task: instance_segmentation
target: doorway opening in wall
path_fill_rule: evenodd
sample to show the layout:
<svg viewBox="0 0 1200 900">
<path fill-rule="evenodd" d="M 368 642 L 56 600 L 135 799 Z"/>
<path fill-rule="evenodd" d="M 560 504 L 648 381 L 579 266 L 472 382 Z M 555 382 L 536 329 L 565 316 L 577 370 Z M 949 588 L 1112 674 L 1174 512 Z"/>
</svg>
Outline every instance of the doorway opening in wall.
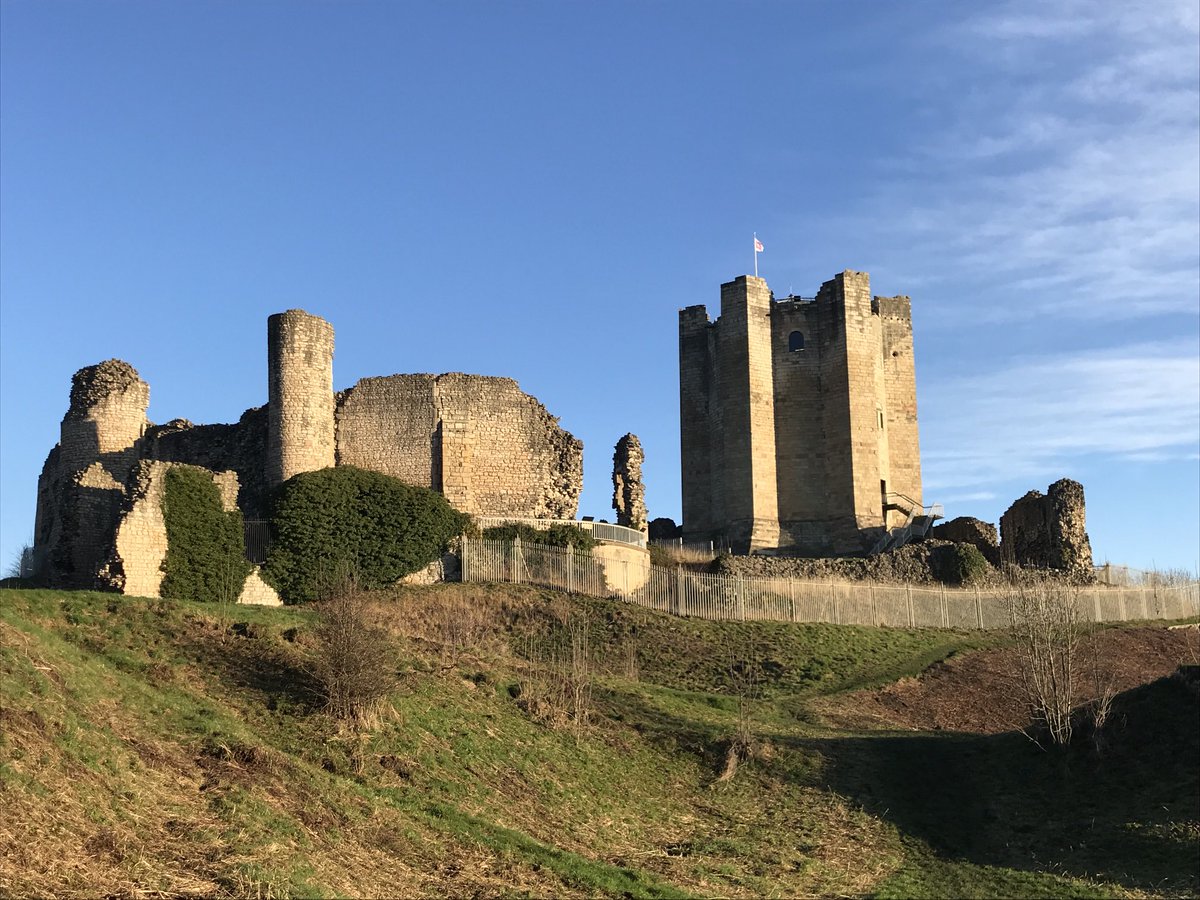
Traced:
<svg viewBox="0 0 1200 900">
<path fill-rule="evenodd" d="M 888 493 L 886 480 L 880 480 L 881 502 L 881 508 L 882 516 L 885 526 L 887 525 L 888 511 Z"/>
</svg>

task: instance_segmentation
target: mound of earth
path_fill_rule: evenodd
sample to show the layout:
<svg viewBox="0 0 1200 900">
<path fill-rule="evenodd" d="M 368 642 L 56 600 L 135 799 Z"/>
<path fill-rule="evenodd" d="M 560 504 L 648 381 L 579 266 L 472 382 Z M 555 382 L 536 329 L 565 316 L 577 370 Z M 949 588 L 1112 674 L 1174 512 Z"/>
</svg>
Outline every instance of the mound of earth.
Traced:
<svg viewBox="0 0 1200 900">
<path fill-rule="evenodd" d="M 1018 650 L 1008 646 L 955 655 L 926 669 L 919 677 L 903 679 L 880 689 L 851 692 L 814 701 L 810 707 L 833 726 L 846 729 L 882 729 L 939 730 L 993 734 L 1024 728 L 1031 722 L 1018 679 Z M 1173 674 L 1179 666 L 1200 661 L 1200 630 L 1191 626 L 1181 628 L 1141 627 L 1105 629 L 1091 636 L 1081 647 L 1077 672 L 1081 703 L 1110 687 L 1113 692 L 1123 692 Z"/>
</svg>

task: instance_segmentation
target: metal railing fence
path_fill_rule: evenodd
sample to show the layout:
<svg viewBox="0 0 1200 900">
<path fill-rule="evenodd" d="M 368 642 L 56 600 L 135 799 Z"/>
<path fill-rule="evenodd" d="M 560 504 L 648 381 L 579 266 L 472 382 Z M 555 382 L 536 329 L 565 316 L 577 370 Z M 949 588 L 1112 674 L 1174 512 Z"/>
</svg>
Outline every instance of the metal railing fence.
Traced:
<svg viewBox="0 0 1200 900">
<path fill-rule="evenodd" d="M 244 531 L 245 556 L 247 560 L 258 565 L 264 564 L 272 541 L 269 521 L 245 519 L 243 523 Z"/>
<path fill-rule="evenodd" d="M 605 561 L 585 551 L 525 543 L 470 539 L 462 543 L 462 580 L 475 582 L 500 581 L 528 584 L 620 600 L 675 615 L 717 620 L 794 622 L 973 629 L 998 629 L 1010 626 L 1008 591 L 851 582 L 818 582 L 784 578 L 755 578 L 702 573 L 649 565 L 636 578 L 629 578 L 628 562 Z M 1177 619 L 1200 615 L 1200 582 L 1170 587 L 1117 588 L 1100 585 L 1081 587 L 1076 599 L 1083 619 L 1095 622 Z M 614 564 L 626 567 L 618 578 Z M 621 586 L 639 583 L 633 590 Z"/>
</svg>

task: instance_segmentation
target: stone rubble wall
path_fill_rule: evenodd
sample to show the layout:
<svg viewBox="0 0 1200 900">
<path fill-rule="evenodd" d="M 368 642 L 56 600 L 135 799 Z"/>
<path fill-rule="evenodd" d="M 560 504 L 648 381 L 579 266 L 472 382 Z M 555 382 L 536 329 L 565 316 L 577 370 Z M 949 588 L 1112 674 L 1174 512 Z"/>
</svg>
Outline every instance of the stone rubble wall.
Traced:
<svg viewBox="0 0 1200 900">
<path fill-rule="evenodd" d="M 776 577 L 815 581 L 869 581 L 881 583 L 932 585 L 940 583 L 934 575 L 935 567 L 933 557 L 938 548 L 952 546 L 952 542 L 928 539 L 917 543 L 908 544 L 898 549 L 869 557 L 823 558 L 807 558 L 721 555 L 714 563 L 714 570 L 722 574 L 750 577 Z"/>
<path fill-rule="evenodd" d="M 545 518 L 575 518 L 582 485 L 582 446 L 541 404 L 510 379 L 456 373 L 368 378 L 336 397 L 332 389 L 333 328 L 328 322 L 298 309 L 268 319 L 269 404 L 246 411 L 236 424 L 194 425 L 183 418 L 155 427 L 146 418 L 150 390 L 130 364 L 113 359 L 79 370 L 73 377 L 70 406 L 62 423 L 60 443 L 49 453 L 38 481 L 34 557 L 40 575 L 51 587 L 124 589 L 130 577 L 139 592 L 152 593 L 157 582 L 130 561 L 154 558 L 159 551 L 149 496 L 160 469 L 149 468 L 130 481 L 140 462 L 192 465 L 234 477 L 237 504 L 247 518 L 267 518 L 272 487 L 292 475 L 341 463 L 360 466 L 443 492 L 451 503 L 467 513 Z M 115 550 L 118 526 L 123 527 L 123 553 Z"/>
<path fill-rule="evenodd" d="M 442 375 L 412 374 L 363 379 L 337 397 L 337 463 L 378 471 L 412 484 L 442 491 L 458 509 L 473 514 L 574 519 L 582 486 L 582 447 L 536 399 L 522 392 L 512 379 L 451 373 Z"/>
<path fill-rule="evenodd" d="M 1000 519 L 1001 555 L 1004 562 L 1030 568 L 1057 570 L 1089 580 L 1093 575 L 1093 563 L 1090 542 L 1086 532 L 1084 491 L 1082 485 L 1070 479 L 1062 479 L 1049 486 L 1046 496 L 1035 490 L 1029 492 L 1012 504 Z"/>
<path fill-rule="evenodd" d="M 642 479 L 642 467 L 644 460 L 644 452 L 639 439 L 630 433 L 622 437 L 616 444 L 613 460 L 613 508 L 616 512 L 617 524 L 640 531 L 647 531 L 648 518 L 645 502 L 645 489 Z"/>
<path fill-rule="evenodd" d="M 282 606 L 283 604 L 277 592 L 261 578 L 261 570 L 259 566 L 254 566 L 247 577 L 237 602 L 245 605 Z"/>
<path fill-rule="evenodd" d="M 163 566 L 168 552 L 167 531 L 162 507 L 167 472 L 184 464 L 156 461 L 141 461 L 130 475 L 116 527 L 112 551 L 102 570 L 102 578 L 107 588 L 132 596 L 158 597 L 164 576 Z M 211 478 L 220 491 L 223 509 L 230 511 L 237 509 L 238 483 L 235 472 L 214 472 L 195 466 L 186 466 L 203 472 Z"/>
<path fill-rule="evenodd" d="M 238 505 L 248 519 L 267 519 L 269 491 L 266 476 L 268 417 L 267 406 L 248 409 L 235 424 L 194 425 L 185 419 L 176 419 L 164 425 L 149 427 L 143 441 L 142 458 L 193 465 L 216 471 L 232 471 L 237 474 L 239 486 Z"/>
<path fill-rule="evenodd" d="M 959 543 L 968 543 L 977 547 L 990 564 L 997 567 L 1001 562 L 998 534 L 996 526 L 973 517 L 963 516 L 935 526 L 930 531 L 931 536 L 937 539 Z"/>
<path fill-rule="evenodd" d="M 124 494 L 124 484 L 140 452 L 143 436 L 149 424 L 145 415 L 149 400 L 149 388 L 130 364 L 112 359 L 78 370 L 73 377 L 69 408 L 61 423 L 59 444 L 49 454 L 39 478 L 35 524 L 35 556 L 47 585 L 71 589 L 93 589 L 101 586 L 100 571 L 113 543 L 117 514 Z"/>
</svg>

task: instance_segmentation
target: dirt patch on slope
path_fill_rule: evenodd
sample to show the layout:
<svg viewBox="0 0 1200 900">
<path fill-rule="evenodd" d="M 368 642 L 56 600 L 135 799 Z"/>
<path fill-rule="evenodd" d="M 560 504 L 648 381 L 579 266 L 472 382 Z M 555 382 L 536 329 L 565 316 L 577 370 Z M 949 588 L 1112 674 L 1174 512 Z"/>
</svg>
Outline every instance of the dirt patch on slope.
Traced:
<svg viewBox="0 0 1200 900">
<path fill-rule="evenodd" d="M 930 666 L 919 677 L 903 679 L 881 689 L 858 691 L 812 701 L 810 708 L 833 726 L 846 729 L 884 729 L 941 730 L 993 734 L 1026 727 L 1031 722 L 1017 678 L 1018 658 L 1016 649 L 1008 647 L 969 652 Z M 1098 693 L 1095 685 L 1109 685 L 1118 693 L 1172 674 L 1182 664 L 1195 664 L 1200 658 L 1200 630 L 1193 626 L 1184 628 L 1144 627 L 1104 629 L 1085 642 L 1078 673 L 1082 701 Z"/>
</svg>

